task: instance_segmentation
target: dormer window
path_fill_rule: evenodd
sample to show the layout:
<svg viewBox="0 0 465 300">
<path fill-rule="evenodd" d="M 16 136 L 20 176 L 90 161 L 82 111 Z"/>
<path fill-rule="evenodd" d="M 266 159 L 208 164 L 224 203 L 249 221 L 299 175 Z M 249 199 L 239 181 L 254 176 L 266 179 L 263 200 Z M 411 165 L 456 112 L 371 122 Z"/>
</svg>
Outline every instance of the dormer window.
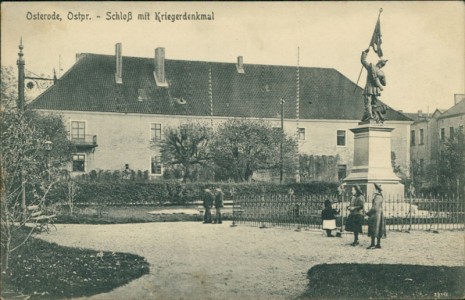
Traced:
<svg viewBox="0 0 465 300">
<path fill-rule="evenodd" d="M 237 58 L 237 62 L 236 67 L 237 71 L 239 74 L 243 74 L 245 73 L 243 61 L 243 57 L 242 56 L 238 56 Z"/>
<path fill-rule="evenodd" d="M 183 105 L 187 103 L 185 99 L 183 98 L 174 98 L 177 104 Z"/>
<path fill-rule="evenodd" d="M 138 101 L 141 102 L 147 100 L 148 100 L 148 98 L 147 91 L 144 89 L 138 89 Z"/>
</svg>

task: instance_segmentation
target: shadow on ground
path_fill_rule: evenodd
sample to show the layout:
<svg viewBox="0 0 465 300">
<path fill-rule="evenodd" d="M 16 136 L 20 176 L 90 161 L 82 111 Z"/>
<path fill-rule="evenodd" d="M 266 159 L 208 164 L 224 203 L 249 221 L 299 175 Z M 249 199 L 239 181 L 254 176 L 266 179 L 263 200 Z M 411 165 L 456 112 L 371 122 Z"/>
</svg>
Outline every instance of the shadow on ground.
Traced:
<svg viewBox="0 0 465 300">
<path fill-rule="evenodd" d="M 309 284 L 306 291 L 300 298 L 305 299 L 367 298 L 378 299 L 463 299 L 465 294 L 465 267 L 425 266 L 416 265 L 368 264 L 323 264 L 312 267 L 308 272 Z"/>
</svg>

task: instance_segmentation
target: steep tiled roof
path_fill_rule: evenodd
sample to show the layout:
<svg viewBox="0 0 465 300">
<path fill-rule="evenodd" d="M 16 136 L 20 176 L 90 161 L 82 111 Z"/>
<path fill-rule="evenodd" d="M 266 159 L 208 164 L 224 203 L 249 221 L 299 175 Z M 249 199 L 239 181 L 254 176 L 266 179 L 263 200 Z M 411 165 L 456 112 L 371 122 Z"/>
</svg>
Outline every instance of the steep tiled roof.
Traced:
<svg viewBox="0 0 465 300">
<path fill-rule="evenodd" d="M 165 72 L 170 88 L 161 88 L 156 86 L 153 73 L 153 58 L 123 57 L 122 73 L 123 85 L 115 84 L 115 57 L 107 55 L 83 54 L 74 66 L 53 86 L 37 98 L 29 105 L 30 109 L 112 112 L 154 114 L 210 116 L 209 69 L 211 69 L 211 84 L 214 116 L 251 117 L 267 118 L 280 116 L 280 97 L 285 99 L 285 118 L 296 118 L 296 67 L 244 64 L 245 74 L 238 74 L 235 63 L 201 62 L 197 61 L 165 60 Z M 332 69 L 300 67 L 300 119 L 340 119 L 359 120 L 363 112 L 362 88 L 357 87 L 354 94 L 355 84 L 336 70 Z M 389 110 L 386 116 L 388 120 L 411 121 L 408 117 L 394 110 Z M 140 95 L 147 100 L 137 101 Z M 184 99 L 186 104 L 182 104 L 177 99 Z"/>
<path fill-rule="evenodd" d="M 416 122 L 422 122 L 427 121 L 431 118 L 431 114 L 424 113 L 420 116 L 419 117 L 419 113 L 406 113 L 404 112 L 403 114 L 412 120 Z"/>
<path fill-rule="evenodd" d="M 438 119 L 441 119 L 451 117 L 453 116 L 465 114 L 465 100 L 463 100 L 458 103 L 443 113 Z"/>
</svg>

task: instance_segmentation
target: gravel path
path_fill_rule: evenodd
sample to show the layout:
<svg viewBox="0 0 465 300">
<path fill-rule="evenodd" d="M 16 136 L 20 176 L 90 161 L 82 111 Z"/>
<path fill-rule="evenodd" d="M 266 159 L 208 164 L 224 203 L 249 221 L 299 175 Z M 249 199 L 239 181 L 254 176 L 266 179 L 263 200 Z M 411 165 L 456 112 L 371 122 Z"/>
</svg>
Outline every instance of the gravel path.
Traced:
<svg viewBox="0 0 465 300">
<path fill-rule="evenodd" d="M 90 299 L 264 299 L 288 299 L 301 295 L 308 284 L 306 273 L 314 265 L 326 263 L 374 263 L 461 266 L 465 265 L 465 233 L 461 231 L 442 231 L 438 234 L 428 232 L 416 231 L 410 233 L 388 232 L 388 238 L 384 240 L 383 249 L 365 250 L 369 243 L 367 235 L 361 237 L 361 245 L 356 247 L 349 246 L 353 236 L 345 234 L 340 238 L 326 238 L 321 231 L 295 231 L 283 229 L 262 229 L 244 226 L 230 227 L 231 222 L 226 222 L 221 225 L 214 225 L 189 222 L 177 222 L 175 223 L 153 223 L 110 225 L 57 225 L 58 231 L 40 235 L 40 238 L 66 246 L 89 248 L 98 250 L 134 253 L 145 257 L 151 266 L 151 273 L 133 281 L 108 293 L 94 296 Z"/>
</svg>

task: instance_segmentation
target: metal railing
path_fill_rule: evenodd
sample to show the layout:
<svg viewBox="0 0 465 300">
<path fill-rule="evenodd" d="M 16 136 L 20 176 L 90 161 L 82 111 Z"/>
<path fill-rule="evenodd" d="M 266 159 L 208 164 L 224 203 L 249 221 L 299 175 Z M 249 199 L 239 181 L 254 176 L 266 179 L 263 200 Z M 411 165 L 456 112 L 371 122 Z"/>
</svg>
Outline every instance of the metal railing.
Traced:
<svg viewBox="0 0 465 300">
<path fill-rule="evenodd" d="M 70 141 L 77 146 L 97 146 L 97 135 L 81 135 L 79 136 L 72 136 L 70 137 Z"/>
<path fill-rule="evenodd" d="M 326 199 L 332 200 L 333 208 L 341 210 L 337 217 L 336 222 L 339 229 L 343 228 L 348 214 L 347 208 L 350 202 L 350 195 L 325 194 L 292 195 L 288 194 L 262 194 L 258 195 L 234 195 L 233 218 L 234 224 L 262 227 L 272 227 L 320 229 L 322 225 L 321 214 Z M 421 197 L 386 197 L 383 206 L 384 215 L 386 219 L 387 229 L 400 231 L 421 230 L 465 230 L 465 199 L 453 196 L 423 196 Z M 365 203 L 365 212 L 371 208 L 371 200 Z"/>
</svg>

